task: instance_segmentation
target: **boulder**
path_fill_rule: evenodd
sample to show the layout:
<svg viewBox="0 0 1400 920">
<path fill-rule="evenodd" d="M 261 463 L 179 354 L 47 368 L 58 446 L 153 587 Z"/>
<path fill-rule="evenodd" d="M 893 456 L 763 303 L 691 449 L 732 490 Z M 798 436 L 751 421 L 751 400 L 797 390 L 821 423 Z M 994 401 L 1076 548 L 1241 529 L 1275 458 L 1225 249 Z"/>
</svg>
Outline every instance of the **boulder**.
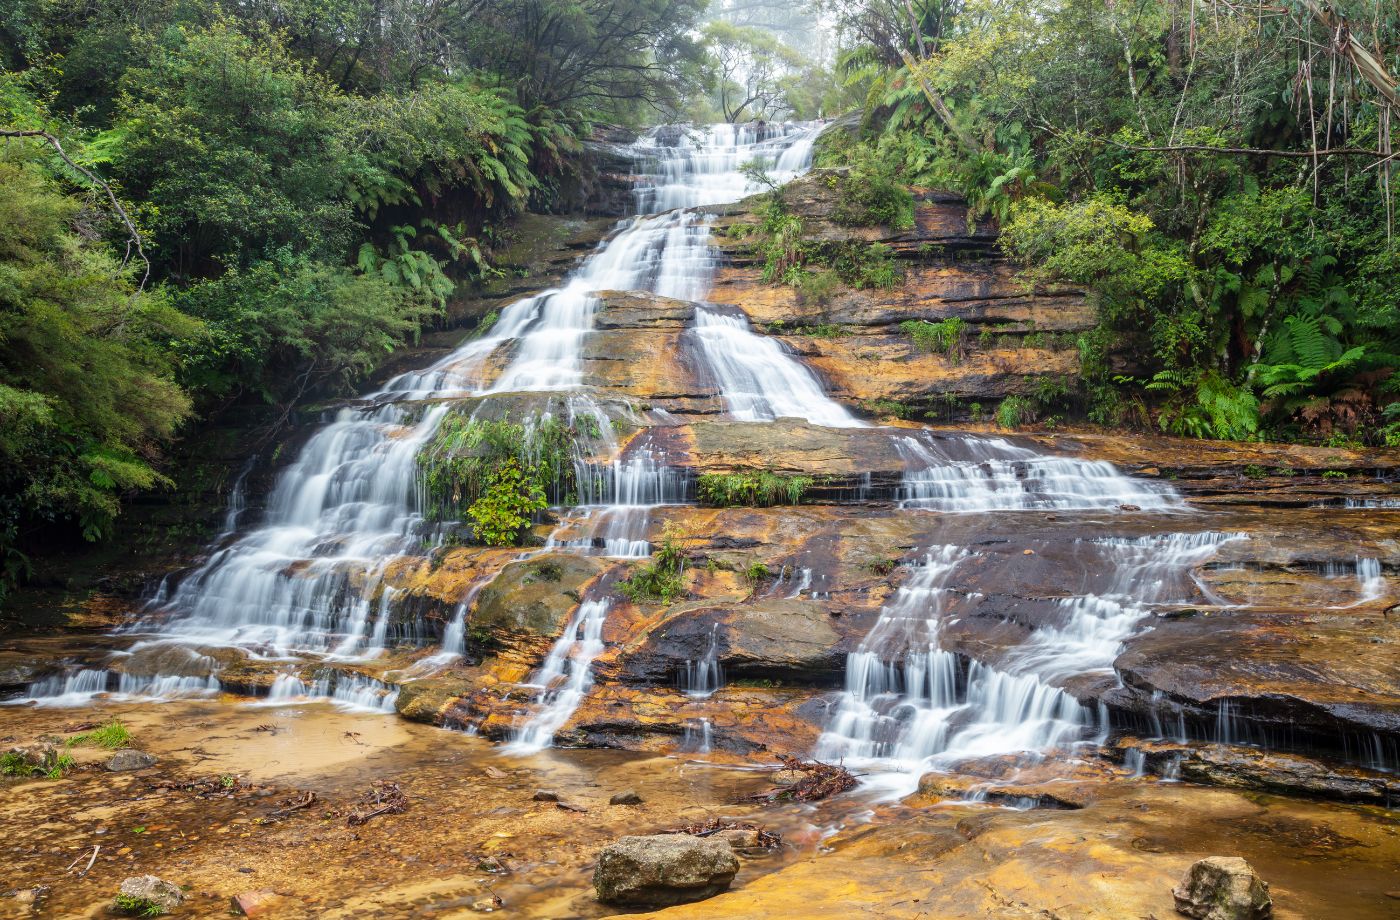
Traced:
<svg viewBox="0 0 1400 920">
<path fill-rule="evenodd" d="M 539 802 L 547 802 L 556 803 L 560 801 L 560 797 L 558 793 L 550 790 L 537 790 L 532 797 L 532 801 Z"/>
<path fill-rule="evenodd" d="M 1173 891 L 1177 912 L 1197 920 L 1264 920 L 1272 916 L 1272 905 L 1267 883 L 1261 880 L 1247 861 L 1239 857 L 1216 857 L 1200 859 L 1190 867 L 1180 883 Z"/>
<path fill-rule="evenodd" d="M 628 836 L 608 845 L 600 852 L 594 872 L 593 883 L 599 900 L 610 904 L 645 906 L 664 906 L 711 897 L 728 887 L 739 869 L 739 862 L 727 842 L 678 834 Z"/>
<path fill-rule="evenodd" d="M 492 632 L 520 632 L 549 636 L 557 635 L 577 607 L 584 586 L 602 571 L 605 565 L 596 558 L 561 553 L 540 556 L 506 565 L 492 582 L 481 591 L 470 619 L 470 628 Z"/>
<path fill-rule="evenodd" d="M 151 754 L 137 750 L 127 749 L 118 751 L 105 763 L 106 769 L 112 772 L 124 772 L 144 769 L 152 766 L 157 763 L 157 758 Z"/>
<path fill-rule="evenodd" d="M 117 907 L 129 913 L 139 913 L 143 914 L 168 912 L 180 906 L 184 899 L 184 895 L 178 887 L 154 875 L 128 877 L 121 884 L 117 898 Z"/>
<path fill-rule="evenodd" d="M 632 790 L 627 790 L 613 795 L 609 801 L 609 805 L 616 805 L 633 806 L 642 804 L 643 800 L 639 794 Z"/>
</svg>

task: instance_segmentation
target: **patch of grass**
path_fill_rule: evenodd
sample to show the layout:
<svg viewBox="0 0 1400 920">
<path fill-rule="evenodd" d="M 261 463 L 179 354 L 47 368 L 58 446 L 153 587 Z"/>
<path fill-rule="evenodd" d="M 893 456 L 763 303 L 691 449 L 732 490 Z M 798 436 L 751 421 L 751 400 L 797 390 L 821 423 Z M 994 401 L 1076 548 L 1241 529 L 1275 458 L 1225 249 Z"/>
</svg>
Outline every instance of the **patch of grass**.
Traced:
<svg viewBox="0 0 1400 920">
<path fill-rule="evenodd" d="M 118 893 L 114 900 L 114 906 L 116 910 L 128 914 L 151 917 L 163 915 L 165 911 L 163 907 L 156 903 L 147 899 Z"/>
<path fill-rule="evenodd" d="M 752 584 L 755 584 L 769 578 L 771 573 L 769 567 L 764 563 L 760 561 L 756 561 L 748 566 L 744 573 L 746 580 Z"/>
<path fill-rule="evenodd" d="M 1342 480 L 1348 478 L 1348 474 L 1343 471 L 1330 469 L 1322 472 L 1322 478 L 1327 479 Z"/>
<path fill-rule="evenodd" d="M 114 750 L 128 746 L 131 742 L 130 732 L 120 720 L 113 719 L 98 728 L 72 737 L 65 742 L 67 746 L 95 746 Z"/>
<path fill-rule="evenodd" d="M 724 507 L 764 507 L 799 504 L 814 481 L 812 477 L 780 474 L 765 470 L 751 473 L 703 474 L 696 481 L 696 496 L 702 504 Z"/>
<path fill-rule="evenodd" d="M 659 603 L 667 605 L 686 595 L 687 591 L 684 578 L 685 556 L 676 532 L 668 527 L 659 546 L 650 563 L 634 567 L 626 580 L 617 584 L 618 590 L 635 603 Z"/>
<path fill-rule="evenodd" d="M 1254 464 L 1247 464 L 1242 471 L 1242 475 L 1247 478 L 1254 479 L 1263 479 L 1268 475 L 1267 471 L 1261 466 Z"/>
<path fill-rule="evenodd" d="M 954 363 L 960 363 L 965 353 L 965 332 L 967 324 L 959 317 L 950 317 L 938 322 L 931 322 L 924 320 L 909 320 L 901 323 L 900 328 L 911 337 L 915 345 L 919 350 L 930 353 L 942 353 Z"/>
<path fill-rule="evenodd" d="M 910 407 L 893 400 L 867 400 L 860 404 L 862 409 L 872 415 L 893 417 L 901 419 L 909 418 L 914 410 Z"/>
</svg>

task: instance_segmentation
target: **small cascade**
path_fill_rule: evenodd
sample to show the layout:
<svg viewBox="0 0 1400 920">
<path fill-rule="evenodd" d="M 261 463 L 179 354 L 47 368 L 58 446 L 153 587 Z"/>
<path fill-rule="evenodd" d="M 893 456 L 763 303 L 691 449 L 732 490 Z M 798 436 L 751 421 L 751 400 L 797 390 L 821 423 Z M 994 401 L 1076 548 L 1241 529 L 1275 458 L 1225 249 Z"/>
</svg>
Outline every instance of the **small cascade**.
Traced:
<svg viewBox="0 0 1400 920">
<path fill-rule="evenodd" d="M 1000 438 L 962 436 L 939 439 L 924 435 L 895 436 L 895 448 L 907 465 L 896 495 L 901 507 L 925 509 L 949 513 L 977 513 L 1039 509 L 1078 510 L 1115 509 L 1123 505 L 1158 511 L 1182 507 L 1170 489 L 1124 476 L 1112 464 L 1043 455 Z"/>
<path fill-rule="evenodd" d="M 828 427 L 862 427 L 866 424 L 827 396 L 815 374 L 788 352 L 779 340 L 754 333 L 746 317 L 731 311 L 697 306 L 693 333 L 700 345 L 700 351 L 731 416 L 742 421 L 769 421 L 784 417 L 801 418 L 812 424 Z"/>
<path fill-rule="evenodd" d="M 1098 672 L 1109 673 L 1122 644 L 1149 613 L 1151 605 L 1201 598 L 1217 603 L 1192 572 L 1225 542 L 1244 535 L 1211 532 L 1084 541 L 1086 549 L 1101 557 L 1110 573 L 1100 593 L 1058 600 L 1064 615 L 1059 625 L 1036 630 L 1028 641 L 1008 651 L 997 665 L 966 659 L 941 647 L 940 632 L 951 602 L 948 581 L 970 552 L 957 546 L 935 548 L 896 592 L 859 648 L 848 657 L 846 687 L 818 744 L 817 757 L 860 763 L 885 772 L 875 783 L 895 793 L 909 792 L 919 772 L 966 759 L 1010 753 L 1033 753 L 1088 739 L 1096 723 L 1104 723 L 1105 714 L 1091 712 L 1059 686 L 1070 677 Z"/>
<path fill-rule="evenodd" d="M 1360 603 L 1367 603 L 1381 599 L 1386 596 L 1386 582 L 1378 559 L 1372 558 L 1358 558 L 1356 565 L 1356 575 L 1360 585 Z"/>
<path fill-rule="evenodd" d="M 559 638 L 554 644 L 539 671 L 526 686 L 537 688 L 539 692 L 533 702 L 534 710 L 515 732 L 506 750 L 515 754 L 535 753 L 550 745 L 556 732 L 575 711 L 592 683 L 591 665 L 603 651 L 602 630 L 611 599 L 587 599 L 580 604 Z"/>
<path fill-rule="evenodd" d="M 329 702 L 346 711 L 392 715 L 398 695 L 397 688 L 369 676 L 350 672 L 340 672 L 331 677 L 324 677 L 308 682 L 290 673 L 278 674 L 265 697 L 248 705 L 255 706 L 274 707 L 319 702 Z"/>
<path fill-rule="evenodd" d="M 711 721 L 707 718 L 686 721 L 682 738 L 681 749 L 686 752 L 700 754 L 707 754 L 712 752 L 713 746 L 713 738 Z"/>
<path fill-rule="evenodd" d="M 220 539 L 230 536 L 237 531 L 239 519 L 247 507 L 246 492 L 246 481 L 258 462 L 258 454 L 253 454 L 246 460 L 233 482 L 226 508 Z"/>
<path fill-rule="evenodd" d="M 120 701 L 160 702 L 209 696 L 218 693 L 221 688 L 217 676 L 171 675 L 133 675 L 100 668 L 84 668 L 64 674 L 44 678 L 31 685 L 21 698 L 5 701 L 9 704 L 30 704 L 42 707 L 67 708 L 86 706 L 99 697 Z"/>
<path fill-rule="evenodd" d="M 701 699 L 708 698 L 723 685 L 723 674 L 718 655 L 718 626 L 717 622 L 712 627 L 706 651 L 700 659 L 687 661 L 685 668 L 680 674 L 682 688 L 690 698 Z"/>
</svg>

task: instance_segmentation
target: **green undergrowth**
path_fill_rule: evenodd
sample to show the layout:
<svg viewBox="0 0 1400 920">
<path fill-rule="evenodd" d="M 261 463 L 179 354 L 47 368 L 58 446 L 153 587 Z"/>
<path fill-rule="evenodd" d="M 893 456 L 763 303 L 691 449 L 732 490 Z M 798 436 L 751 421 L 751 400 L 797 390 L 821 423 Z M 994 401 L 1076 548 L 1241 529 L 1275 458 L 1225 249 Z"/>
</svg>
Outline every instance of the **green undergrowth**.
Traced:
<svg viewBox="0 0 1400 920">
<path fill-rule="evenodd" d="M 756 472 L 722 474 L 716 473 L 701 474 L 696 480 L 696 496 L 702 504 L 725 507 L 743 506 L 750 507 L 764 507 L 800 504 L 815 480 L 810 476 L 780 474 L 765 470 Z"/>
<path fill-rule="evenodd" d="M 11 751 L 0 755 L 0 775 L 21 778 L 45 778 L 53 780 L 60 779 L 69 770 L 76 766 L 74 759 L 66 753 L 49 750 L 44 755 L 41 763 L 31 763 L 23 753 Z"/>
<path fill-rule="evenodd" d="M 936 322 L 931 322 L 924 320 L 909 320 L 901 323 L 900 328 L 911 337 L 915 345 L 919 350 L 930 353 L 942 353 L 954 363 L 959 363 L 965 353 L 965 336 L 967 323 L 961 318 L 955 316 Z"/>
<path fill-rule="evenodd" d="M 420 452 L 417 459 L 423 478 L 429 516 L 439 520 L 470 518 L 476 542 L 493 546 L 519 545 L 535 515 L 547 508 L 550 500 L 574 502 L 573 431 L 551 416 L 529 416 L 522 422 L 471 419 L 454 414 L 445 419 L 430 442 Z"/>
<path fill-rule="evenodd" d="M 617 584 L 617 589 L 634 603 L 659 603 L 668 605 L 687 594 L 685 582 L 685 555 L 676 531 L 668 526 L 650 562 L 633 567 L 627 579 Z"/>
</svg>

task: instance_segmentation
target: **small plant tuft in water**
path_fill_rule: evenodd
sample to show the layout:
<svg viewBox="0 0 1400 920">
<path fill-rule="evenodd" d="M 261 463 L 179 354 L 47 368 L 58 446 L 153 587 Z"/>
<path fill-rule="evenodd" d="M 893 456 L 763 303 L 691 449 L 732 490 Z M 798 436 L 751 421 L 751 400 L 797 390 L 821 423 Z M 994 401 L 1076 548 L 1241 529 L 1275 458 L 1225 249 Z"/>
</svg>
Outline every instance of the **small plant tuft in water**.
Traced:
<svg viewBox="0 0 1400 920">
<path fill-rule="evenodd" d="M 162 906 L 145 898 L 123 894 L 119 894 L 115 897 L 114 906 L 116 910 L 128 914 L 151 917 L 163 915 L 166 911 Z"/>
<path fill-rule="evenodd" d="M 663 533 L 663 538 L 650 563 L 634 567 L 626 580 L 618 583 L 617 589 L 635 603 L 659 603 L 669 605 L 687 593 L 684 576 L 685 556 L 675 529 L 669 525 Z"/>
<path fill-rule="evenodd" d="M 131 742 L 130 732 L 120 720 L 113 719 L 98 728 L 69 738 L 66 742 L 66 746 L 95 746 L 114 750 L 128 746 Z"/>
</svg>

